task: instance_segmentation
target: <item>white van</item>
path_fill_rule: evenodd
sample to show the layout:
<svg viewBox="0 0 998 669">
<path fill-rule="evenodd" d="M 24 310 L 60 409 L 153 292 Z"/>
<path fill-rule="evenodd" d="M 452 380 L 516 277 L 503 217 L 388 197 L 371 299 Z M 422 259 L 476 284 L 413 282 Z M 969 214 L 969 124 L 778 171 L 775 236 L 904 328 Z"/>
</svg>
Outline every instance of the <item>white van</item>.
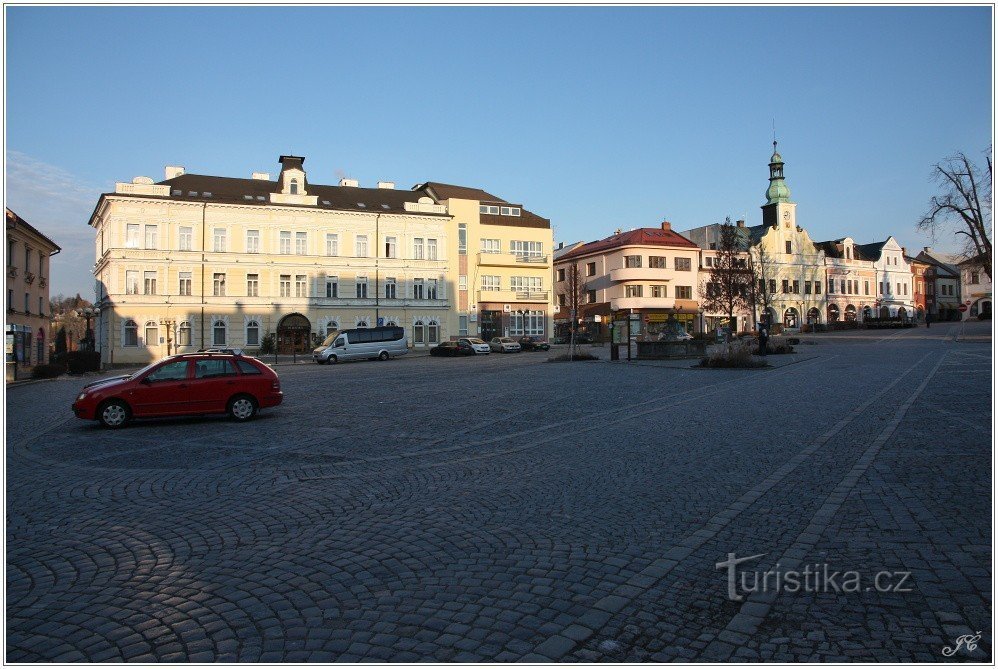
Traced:
<svg viewBox="0 0 998 669">
<path fill-rule="evenodd" d="M 313 352 L 313 358 L 318 364 L 333 363 L 346 360 L 371 359 L 389 360 L 389 358 L 407 354 L 408 348 L 404 329 L 396 326 L 385 326 L 383 327 L 347 329 L 330 334 Z"/>
</svg>

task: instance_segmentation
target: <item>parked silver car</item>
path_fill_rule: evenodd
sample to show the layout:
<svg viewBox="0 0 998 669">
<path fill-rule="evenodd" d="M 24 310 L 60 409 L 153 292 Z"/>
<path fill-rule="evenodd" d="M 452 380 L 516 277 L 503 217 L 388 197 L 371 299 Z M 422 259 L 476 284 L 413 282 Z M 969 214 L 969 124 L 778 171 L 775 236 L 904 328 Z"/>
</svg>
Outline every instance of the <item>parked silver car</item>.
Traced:
<svg viewBox="0 0 998 669">
<path fill-rule="evenodd" d="M 517 352 L 521 351 L 521 346 L 515 339 L 508 337 L 495 337 L 489 342 L 489 346 L 492 351 L 503 353 Z"/>
<path fill-rule="evenodd" d="M 478 338 L 469 337 L 467 338 L 460 338 L 458 342 L 468 344 L 474 350 L 476 354 L 489 354 L 491 350 L 490 345 L 483 340 Z"/>
</svg>

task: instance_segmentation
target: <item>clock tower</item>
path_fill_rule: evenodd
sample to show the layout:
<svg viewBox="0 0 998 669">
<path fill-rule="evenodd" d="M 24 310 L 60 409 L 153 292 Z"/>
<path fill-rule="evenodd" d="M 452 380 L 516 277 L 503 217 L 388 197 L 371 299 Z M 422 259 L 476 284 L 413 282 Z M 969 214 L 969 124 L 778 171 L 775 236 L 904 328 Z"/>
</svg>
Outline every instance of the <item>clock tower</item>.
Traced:
<svg viewBox="0 0 998 669">
<path fill-rule="evenodd" d="M 790 191 L 784 180 L 784 162 L 777 150 L 777 141 L 773 140 L 774 151 L 769 162 L 770 174 L 770 184 L 766 192 L 767 202 L 761 207 L 763 212 L 763 224 L 774 227 L 779 225 L 786 228 L 796 227 L 796 204 L 790 201 Z"/>
</svg>

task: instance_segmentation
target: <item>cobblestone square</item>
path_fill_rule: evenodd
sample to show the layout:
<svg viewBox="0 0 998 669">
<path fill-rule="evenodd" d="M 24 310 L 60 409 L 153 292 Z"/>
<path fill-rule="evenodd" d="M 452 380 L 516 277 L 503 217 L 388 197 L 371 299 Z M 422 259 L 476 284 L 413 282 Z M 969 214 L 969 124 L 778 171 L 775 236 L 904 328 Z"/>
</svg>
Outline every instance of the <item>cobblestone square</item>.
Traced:
<svg viewBox="0 0 998 669">
<path fill-rule="evenodd" d="M 765 370 L 697 370 L 684 365 L 629 362 L 546 363 L 545 352 L 453 359 L 413 357 L 383 362 L 278 366 L 286 402 L 244 425 L 220 417 L 148 420 L 111 432 L 73 418 L 69 405 L 84 381 L 67 377 L 7 389 L 7 661 L 125 661 L 992 661 L 991 324 L 939 324 L 927 329 L 830 333 Z M 757 556 L 742 569 L 778 571 L 819 564 L 872 579 L 877 572 L 908 573 L 904 590 L 754 592 L 732 600 L 723 560 Z M 979 632 L 978 646 L 945 654 L 960 636 Z"/>
</svg>

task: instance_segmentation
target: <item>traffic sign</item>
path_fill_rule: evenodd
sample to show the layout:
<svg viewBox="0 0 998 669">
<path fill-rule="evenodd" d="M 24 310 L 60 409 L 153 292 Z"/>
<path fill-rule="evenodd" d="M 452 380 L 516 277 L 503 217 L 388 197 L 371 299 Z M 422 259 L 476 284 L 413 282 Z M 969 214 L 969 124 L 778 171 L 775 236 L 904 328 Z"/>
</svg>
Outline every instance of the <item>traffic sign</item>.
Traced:
<svg viewBox="0 0 998 669">
<path fill-rule="evenodd" d="M 959 305 L 958 310 L 961 312 L 965 312 L 969 309 L 967 305 L 966 304 L 963 304 Z"/>
</svg>

